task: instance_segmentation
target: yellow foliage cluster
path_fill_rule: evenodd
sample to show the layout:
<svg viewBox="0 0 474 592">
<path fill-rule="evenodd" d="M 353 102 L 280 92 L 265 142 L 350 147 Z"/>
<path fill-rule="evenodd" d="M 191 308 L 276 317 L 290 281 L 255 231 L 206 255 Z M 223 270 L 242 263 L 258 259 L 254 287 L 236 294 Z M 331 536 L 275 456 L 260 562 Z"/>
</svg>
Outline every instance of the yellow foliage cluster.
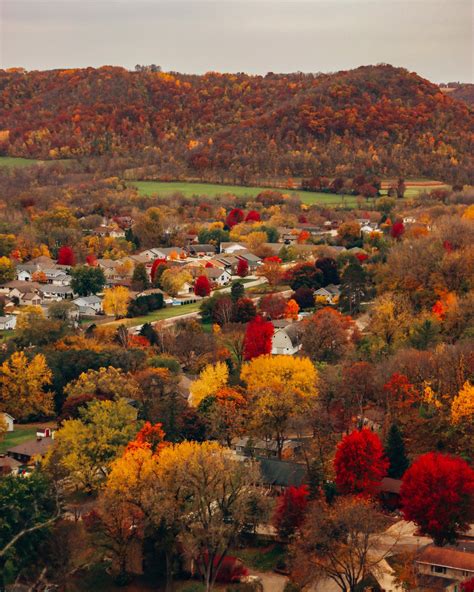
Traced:
<svg viewBox="0 0 474 592">
<path fill-rule="evenodd" d="M 466 381 L 456 397 L 453 400 L 451 406 L 451 419 L 454 424 L 458 424 L 465 421 L 471 423 L 474 419 L 474 386 L 468 381 Z"/>
<path fill-rule="evenodd" d="M 228 378 L 228 366 L 223 362 L 218 362 L 215 364 L 211 364 L 205 367 L 201 372 L 198 379 L 191 385 L 190 394 L 191 392 L 191 404 L 196 407 L 207 397 L 215 394 L 223 387 L 227 384 Z"/>
</svg>

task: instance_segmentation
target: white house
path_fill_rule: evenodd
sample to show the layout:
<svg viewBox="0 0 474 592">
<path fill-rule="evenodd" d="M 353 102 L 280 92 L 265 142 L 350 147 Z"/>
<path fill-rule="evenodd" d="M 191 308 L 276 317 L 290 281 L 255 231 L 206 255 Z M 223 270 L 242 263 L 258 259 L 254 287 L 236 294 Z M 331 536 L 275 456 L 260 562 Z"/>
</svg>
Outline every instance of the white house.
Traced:
<svg viewBox="0 0 474 592">
<path fill-rule="evenodd" d="M 17 317 L 14 315 L 8 315 L 6 316 L 1 316 L 0 319 L 0 330 L 14 330 L 16 326 L 17 321 Z"/>
<path fill-rule="evenodd" d="M 210 268 L 205 268 L 205 273 L 211 283 L 216 284 L 220 286 L 225 286 L 230 282 L 231 278 L 231 274 L 228 270 L 214 267 Z"/>
<path fill-rule="evenodd" d="M 247 250 L 246 246 L 243 245 L 238 243 L 232 242 L 222 242 L 220 245 L 220 251 L 221 253 L 232 254 L 238 251 Z"/>
<path fill-rule="evenodd" d="M 7 427 L 6 431 L 9 432 L 13 432 L 14 430 L 14 418 L 9 414 L 5 412 L 4 412 L 0 414 L 0 418 L 5 422 Z"/>
<path fill-rule="evenodd" d="M 314 292 L 314 297 L 320 297 L 325 299 L 327 303 L 332 304 L 336 304 L 340 297 L 340 288 L 332 283 L 327 286 L 319 289 Z"/>
<path fill-rule="evenodd" d="M 103 309 L 102 306 L 102 299 L 94 294 L 89 296 L 85 296 L 79 297 L 73 300 L 73 302 L 79 309 L 79 314 L 89 316 L 101 313 Z"/>
<path fill-rule="evenodd" d="M 275 321 L 273 322 L 275 329 L 272 339 L 272 348 L 271 353 L 275 355 L 295 355 L 301 348 L 300 327 L 298 323 L 289 323 L 285 321 Z"/>
</svg>

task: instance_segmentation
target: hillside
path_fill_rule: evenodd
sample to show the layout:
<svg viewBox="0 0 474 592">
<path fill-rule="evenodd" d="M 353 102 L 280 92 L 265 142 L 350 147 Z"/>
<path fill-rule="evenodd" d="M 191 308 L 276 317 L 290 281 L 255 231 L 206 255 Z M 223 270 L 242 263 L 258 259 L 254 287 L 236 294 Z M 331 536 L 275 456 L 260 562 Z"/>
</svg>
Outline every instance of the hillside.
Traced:
<svg viewBox="0 0 474 592">
<path fill-rule="evenodd" d="M 153 165 L 149 170 L 163 178 L 194 176 L 202 179 L 245 183 L 258 178 L 320 175 L 353 175 L 361 172 L 387 176 L 405 175 L 433 177 L 448 181 L 474 182 L 474 114 L 467 105 L 440 91 L 439 87 L 404 69 L 381 65 L 324 75 L 299 74 L 255 76 L 211 73 L 201 76 L 145 71 L 133 72 L 118 67 L 26 72 L 20 70 L 0 72 L 0 154 L 25 157 L 56 158 L 99 156 L 121 157 L 125 167 Z"/>
<path fill-rule="evenodd" d="M 464 101 L 467 105 L 474 106 L 474 84 L 464 83 L 449 83 L 448 85 L 442 87 L 442 91 L 449 94 L 451 98 L 454 98 L 461 101 Z"/>
</svg>

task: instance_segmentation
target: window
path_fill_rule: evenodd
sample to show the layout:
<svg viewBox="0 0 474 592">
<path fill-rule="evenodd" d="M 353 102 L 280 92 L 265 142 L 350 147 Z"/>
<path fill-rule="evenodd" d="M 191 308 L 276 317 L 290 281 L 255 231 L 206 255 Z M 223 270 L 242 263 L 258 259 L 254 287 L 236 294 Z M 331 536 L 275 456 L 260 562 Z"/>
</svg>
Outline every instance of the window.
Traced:
<svg viewBox="0 0 474 592">
<path fill-rule="evenodd" d="M 432 565 L 431 568 L 431 572 L 439 574 L 446 574 L 446 567 L 434 565 Z"/>
</svg>

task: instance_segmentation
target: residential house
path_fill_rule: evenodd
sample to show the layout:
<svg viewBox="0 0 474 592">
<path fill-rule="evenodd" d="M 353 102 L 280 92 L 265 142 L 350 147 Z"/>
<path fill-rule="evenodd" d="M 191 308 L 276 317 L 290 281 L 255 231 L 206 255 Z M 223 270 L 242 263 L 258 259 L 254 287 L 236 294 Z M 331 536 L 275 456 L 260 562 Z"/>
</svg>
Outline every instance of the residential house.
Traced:
<svg viewBox="0 0 474 592">
<path fill-rule="evenodd" d="M 30 292 L 23 294 L 22 295 L 20 299 L 19 304 L 26 306 L 40 306 L 42 302 L 42 298 L 39 293 L 36 291 L 34 292 Z"/>
<path fill-rule="evenodd" d="M 144 257 L 147 261 L 152 262 L 156 259 L 172 260 L 175 259 L 185 259 L 187 256 L 186 251 L 181 247 L 156 247 L 142 251 L 139 255 Z"/>
<path fill-rule="evenodd" d="M 0 454 L 0 477 L 11 474 L 16 475 L 18 474 L 20 469 L 21 463 L 13 458 L 9 457 L 4 454 Z"/>
<path fill-rule="evenodd" d="M 14 315 L 9 315 L 5 316 L 0 316 L 0 330 L 14 330 L 16 326 L 17 321 L 17 317 Z"/>
<path fill-rule="evenodd" d="M 236 275 L 239 259 L 233 255 L 218 255 L 209 261 L 213 266 L 225 269 L 229 271 L 232 275 Z"/>
<path fill-rule="evenodd" d="M 339 300 L 341 292 L 339 286 L 333 284 L 329 284 L 328 286 L 320 288 L 314 292 L 314 295 L 317 300 L 323 300 L 328 304 L 335 305 Z"/>
<path fill-rule="evenodd" d="M 275 329 L 272 337 L 272 348 L 271 353 L 275 355 L 294 355 L 302 348 L 301 339 L 301 324 L 296 322 L 292 323 L 284 320 L 276 320 L 271 322 L 273 323 Z"/>
<path fill-rule="evenodd" d="M 192 257 L 213 257 L 216 253 L 216 246 L 209 244 L 190 244 L 187 249 L 188 255 Z"/>
<path fill-rule="evenodd" d="M 239 251 L 246 250 L 246 246 L 243 245 L 239 243 L 231 242 L 221 242 L 220 245 L 220 253 L 229 254 L 233 254 L 238 252 Z"/>
<path fill-rule="evenodd" d="M 92 233 L 97 236 L 104 237 L 121 238 L 125 238 L 125 231 L 117 225 L 101 225 L 93 230 Z"/>
<path fill-rule="evenodd" d="M 278 458 L 278 451 L 277 442 L 274 440 L 269 440 L 253 439 L 249 437 L 242 437 L 233 442 L 233 447 L 237 455 L 251 457 Z M 282 455 L 287 458 L 296 454 L 301 450 L 301 441 L 293 439 L 284 440 L 282 451 Z"/>
<path fill-rule="evenodd" d="M 262 485 L 270 489 L 273 493 L 278 494 L 282 492 L 289 487 L 299 487 L 305 483 L 306 479 L 306 469 L 304 465 L 290 461 L 285 461 L 272 458 L 257 458 L 260 466 L 261 481 Z"/>
<path fill-rule="evenodd" d="M 121 279 L 122 279 L 122 275 L 118 273 L 118 269 L 123 265 L 122 261 L 118 260 L 104 259 L 97 259 L 97 266 L 103 270 L 106 280 L 107 284 L 111 285 L 110 284 Z M 133 273 L 133 268 L 130 272 Z"/>
<path fill-rule="evenodd" d="M 415 560 L 415 565 L 420 578 L 421 583 L 434 583 L 437 588 L 449 592 L 461 592 L 461 582 L 468 580 L 474 576 L 474 545 L 468 541 L 460 541 L 457 546 L 437 547 L 431 544 L 424 547 Z"/>
<path fill-rule="evenodd" d="M 205 274 L 208 278 L 211 283 L 220 286 L 225 286 L 230 282 L 231 278 L 231 273 L 225 269 L 221 269 L 214 267 L 211 268 L 205 268 L 204 271 Z"/>
<path fill-rule="evenodd" d="M 93 316 L 102 313 L 103 309 L 102 304 L 102 298 L 96 295 L 92 295 L 88 296 L 84 296 L 73 299 L 73 303 L 78 307 L 79 315 L 82 316 Z"/>
<path fill-rule="evenodd" d="M 74 293 L 70 286 L 66 286 L 46 284 L 40 284 L 38 291 L 40 296 L 45 300 L 50 300 L 59 301 L 64 300 L 73 299 Z"/>
<path fill-rule="evenodd" d="M 14 430 L 14 418 L 9 414 L 5 412 L 1 413 L 0 412 L 0 417 L 6 425 L 7 427 L 6 431 L 9 432 L 13 432 Z"/>
<path fill-rule="evenodd" d="M 25 442 L 7 450 L 7 455 L 23 464 L 30 464 L 37 457 L 44 457 L 53 444 L 53 437 L 38 437 L 36 438 Z"/>
<path fill-rule="evenodd" d="M 401 505 L 400 493 L 402 481 L 398 479 L 388 478 L 390 477 L 384 477 L 378 489 L 379 493 L 379 496 L 382 506 L 391 511 L 398 509 Z"/>
<path fill-rule="evenodd" d="M 236 251 L 236 256 L 238 259 L 246 261 L 248 265 L 249 271 L 255 271 L 261 263 L 261 258 L 247 250 L 243 251 Z"/>
</svg>

